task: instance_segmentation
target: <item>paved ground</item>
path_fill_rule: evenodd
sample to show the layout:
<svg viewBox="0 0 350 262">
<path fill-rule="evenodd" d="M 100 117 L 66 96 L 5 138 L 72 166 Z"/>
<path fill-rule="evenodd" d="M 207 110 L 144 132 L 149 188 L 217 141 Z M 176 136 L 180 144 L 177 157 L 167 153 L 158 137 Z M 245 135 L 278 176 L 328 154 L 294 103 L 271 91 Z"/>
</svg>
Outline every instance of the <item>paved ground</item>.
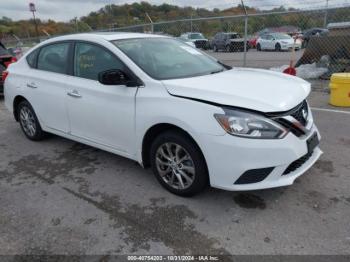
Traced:
<svg viewBox="0 0 350 262">
<path fill-rule="evenodd" d="M 350 114 L 321 111 L 314 111 L 315 120 L 323 136 L 321 147 L 325 153 L 317 164 L 291 187 L 246 193 L 242 192 L 229 192 L 211 189 L 194 198 L 180 198 L 170 194 L 161 188 L 149 170 L 144 170 L 132 161 L 54 136 L 37 144 L 26 139 L 0 99 L 0 254 L 171 254 L 176 253 L 209 254 L 350 254 L 350 161 L 350 118 Z M 331 108 L 325 104 L 329 96 L 324 92 L 317 91 L 312 93 L 310 100 L 314 107 Z"/>
</svg>

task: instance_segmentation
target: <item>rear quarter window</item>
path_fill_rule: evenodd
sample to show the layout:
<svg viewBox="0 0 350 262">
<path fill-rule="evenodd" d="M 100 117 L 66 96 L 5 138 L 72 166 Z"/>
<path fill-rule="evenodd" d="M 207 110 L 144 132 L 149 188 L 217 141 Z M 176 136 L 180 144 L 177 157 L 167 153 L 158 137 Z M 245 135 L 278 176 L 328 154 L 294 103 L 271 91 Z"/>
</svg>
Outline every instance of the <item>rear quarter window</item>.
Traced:
<svg viewBox="0 0 350 262">
<path fill-rule="evenodd" d="M 36 68 L 36 64 L 38 52 L 38 49 L 37 49 L 33 51 L 26 57 L 26 58 L 28 65 L 32 68 Z"/>
</svg>

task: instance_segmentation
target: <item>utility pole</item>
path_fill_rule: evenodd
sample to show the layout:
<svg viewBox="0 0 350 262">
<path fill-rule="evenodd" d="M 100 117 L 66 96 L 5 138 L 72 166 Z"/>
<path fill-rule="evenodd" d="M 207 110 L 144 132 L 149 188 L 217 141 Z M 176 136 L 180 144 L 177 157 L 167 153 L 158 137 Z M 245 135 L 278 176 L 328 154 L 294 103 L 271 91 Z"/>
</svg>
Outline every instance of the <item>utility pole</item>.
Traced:
<svg viewBox="0 0 350 262">
<path fill-rule="evenodd" d="M 328 23 L 328 14 L 329 0 L 326 0 L 326 7 L 324 21 L 324 28 L 326 28 Z"/>
<path fill-rule="evenodd" d="M 31 13 L 32 11 L 35 26 L 36 36 L 39 37 L 38 28 L 35 15 L 36 9 L 35 4 L 31 2 L 30 4 L 29 2 L 29 8 Z"/>
<path fill-rule="evenodd" d="M 242 5 L 244 9 L 245 15 L 245 21 L 244 38 L 244 57 L 243 66 L 246 67 L 247 57 L 247 42 L 248 26 L 248 15 L 247 10 L 243 1 L 244 0 L 241 0 Z"/>
<path fill-rule="evenodd" d="M 76 17 L 74 17 L 74 24 L 76 33 L 80 32 L 79 31 L 78 18 Z"/>
<path fill-rule="evenodd" d="M 151 25 L 151 32 L 154 33 L 154 28 L 153 21 L 147 12 L 145 14 L 148 20 L 150 21 Z"/>
<path fill-rule="evenodd" d="M 190 28 L 192 34 L 193 31 L 193 15 L 191 15 L 190 24 Z"/>
</svg>

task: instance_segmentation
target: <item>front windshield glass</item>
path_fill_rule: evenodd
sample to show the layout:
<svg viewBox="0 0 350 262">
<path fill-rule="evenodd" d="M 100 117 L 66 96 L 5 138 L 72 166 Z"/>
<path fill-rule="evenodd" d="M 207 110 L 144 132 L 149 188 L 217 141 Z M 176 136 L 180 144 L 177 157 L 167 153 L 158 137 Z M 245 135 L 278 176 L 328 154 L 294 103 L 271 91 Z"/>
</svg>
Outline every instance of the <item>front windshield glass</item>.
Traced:
<svg viewBox="0 0 350 262">
<path fill-rule="evenodd" d="M 162 80 L 191 77 L 205 75 L 213 73 L 217 73 L 225 70 L 225 68 L 214 59 L 181 41 L 169 38 L 137 38 L 133 39 L 126 39 L 113 41 L 113 43 L 145 72 L 154 79 Z"/>
<path fill-rule="evenodd" d="M 292 37 L 286 34 L 275 34 L 272 36 L 276 39 L 291 39 Z"/>
<path fill-rule="evenodd" d="M 194 34 L 189 34 L 189 38 L 192 39 L 204 39 L 204 36 L 200 33 L 192 33 Z"/>
</svg>

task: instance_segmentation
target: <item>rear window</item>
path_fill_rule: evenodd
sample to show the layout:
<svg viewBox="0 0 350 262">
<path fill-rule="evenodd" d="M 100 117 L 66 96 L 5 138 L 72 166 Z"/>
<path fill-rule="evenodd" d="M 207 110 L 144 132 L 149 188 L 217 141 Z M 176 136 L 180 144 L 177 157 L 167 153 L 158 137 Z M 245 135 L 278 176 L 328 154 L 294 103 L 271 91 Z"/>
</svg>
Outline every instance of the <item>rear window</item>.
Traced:
<svg viewBox="0 0 350 262">
<path fill-rule="evenodd" d="M 35 68 L 36 66 L 37 57 L 38 53 L 38 49 L 35 50 L 29 54 L 26 58 L 28 64 L 31 68 Z"/>
<path fill-rule="evenodd" d="M 70 44 L 68 43 L 54 43 L 56 44 L 51 44 L 47 46 L 42 47 L 38 57 L 37 68 L 41 70 L 47 71 L 64 74 L 67 73 L 68 63 L 68 53 Z"/>
</svg>

